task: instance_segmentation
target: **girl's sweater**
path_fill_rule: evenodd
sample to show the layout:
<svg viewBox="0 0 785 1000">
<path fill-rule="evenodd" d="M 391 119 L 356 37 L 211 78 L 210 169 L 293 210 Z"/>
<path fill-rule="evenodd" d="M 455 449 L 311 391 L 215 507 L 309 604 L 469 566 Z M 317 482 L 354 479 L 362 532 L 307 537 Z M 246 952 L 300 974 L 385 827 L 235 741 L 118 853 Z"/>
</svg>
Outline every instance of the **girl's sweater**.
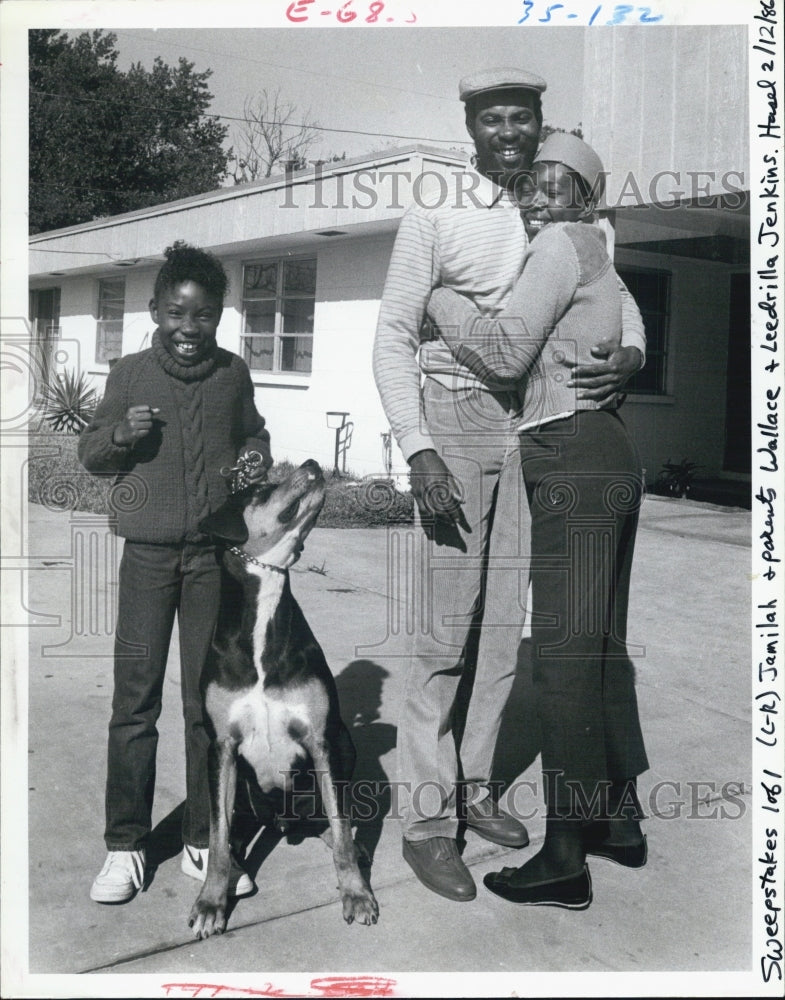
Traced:
<svg viewBox="0 0 785 1000">
<path fill-rule="evenodd" d="M 220 468 L 233 466 L 242 446 L 269 453 L 269 436 L 254 404 L 253 387 L 247 366 L 238 356 L 216 347 L 210 357 L 193 366 L 182 365 L 166 351 L 156 331 L 150 349 L 121 358 L 108 376 L 105 392 L 92 421 L 79 438 L 78 452 L 81 463 L 92 473 L 117 475 L 112 497 L 116 519 L 115 530 L 121 536 L 138 542 L 175 544 L 184 541 L 202 541 L 205 537 L 199 530 L 200 521 L 224 502 L 229 493 Z M 131 446 L 117 446 L 112 435 L 132 405 L 148 405 L 159 409 L 151 432 Z"/>
</svg>

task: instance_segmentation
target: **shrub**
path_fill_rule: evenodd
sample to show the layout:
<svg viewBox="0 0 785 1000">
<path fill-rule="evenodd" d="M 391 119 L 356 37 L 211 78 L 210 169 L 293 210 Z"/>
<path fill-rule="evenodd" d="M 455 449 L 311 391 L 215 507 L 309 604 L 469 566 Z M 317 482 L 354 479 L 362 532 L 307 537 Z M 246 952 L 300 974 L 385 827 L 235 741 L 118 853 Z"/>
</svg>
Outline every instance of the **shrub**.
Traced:
<svg viewBox="0 0 785 1000">
<path fill-rule="evenodd" d="M 397 523 L 409 523 L 413 521 L 414 502 L 411 494 L 398 491 L 391 480 L 370 477 L 364 480 L 350 481 L 328 478 L 325 505 L 318 523 L 324 527 L 380 527 Z"/>
<path fill-rule="evenodd" d="M 28 479 L 28 499 L 51 509 L 88 511 L 107 515 L 110 511 L 109 496 L 114 476 L 93 476 L 82 467 L 77 458 L 77 435 L 62 432 L 32 433 L 29 438 Z"/>
<path fill-rule="evenodd" d="M 71 434 L 49 432 L 29 436 L 28 499 L 52 509 L 88 511 L 107 515 L 111 510 L 110 497 L 114 475 L 91 476 L 80 464 L 77 457 L 77 437 Z M 328 476 L 325 505 L 318 523 L 322 527 L 352 528 L 357 527 L 379 527 L 394 523 L 407 523 L 413 521 L 413 500 L 411 494 L 397 491 L 390 480 L 380 479 L 352 480 Z M 279 462 L 270 471 L 270 481 L 280 482 L 295 470 L 292 462 Z"/>
<path fill-rule="evenodd" d="M 651 491 L 658 495 L 677 497 L 683 497 L 690 492 L 696 472 L 700 467 L 697 463 L 691 462 L 684 458 L 680 463 L 674 463 L 669 460 L 661 467 Z"/>
<path fill-rule="evenodd" d="M 98 401 L 96 390 L 88 386 L 86 374 L 82 372 L 77 376 L 75 372 L 64 371 L 61 375 L 53 374 L 47 384 L 43 386 L 44 417 L 54 431 L 60 431 L 77 436 L 89 422 L 93 415 Z"/>
</svg>

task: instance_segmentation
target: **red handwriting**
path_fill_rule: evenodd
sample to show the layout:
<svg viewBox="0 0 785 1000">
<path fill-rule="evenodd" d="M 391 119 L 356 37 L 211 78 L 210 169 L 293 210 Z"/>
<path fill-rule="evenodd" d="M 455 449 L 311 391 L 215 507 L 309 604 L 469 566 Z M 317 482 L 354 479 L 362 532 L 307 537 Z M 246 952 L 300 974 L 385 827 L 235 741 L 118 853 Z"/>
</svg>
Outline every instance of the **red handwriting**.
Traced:
<svg viewBox="0 0 785 1000">
<path fill-rule="evenodd" d="M 310 12 L 309 8 L 316 0 L 296 0 L 286 7 L 286 18 L 292 23 L 303 23 L 308 21 Z M 351 23 L 362 15 L 355 9 L 354 0 L 347 0 L 335 10 L 324 9 L 319 12 L 321 16 L 329 16 L 334 13 L 339 23 Z M 381 0 L 376 0 L 367 5 L 367 14 L 364 18 L 364 22 L 370 24 L 379 23 L 386 6 Z M 417 20 L 417 16 L 412 10 L 403 23 L 414 24 Z M 387 16 L 381 20 L 387 23 L 395 22 L 395 17 Z"/>
<path fill-rule="evenodd" d="M 287 9 L 286 14 L 287 19 L 293 22 L 304 22 L 308 20 L 308 6 L 314 2 L 314 0 L 298 0 L 294 3 L 291 3 Z"/>
<path fill-rule="evenodd" d="M 311 988 L 320 991 L 314 996 L 335 997 L 385 997 L 394 996 L 395 980 L 380 977 L 368 976 L 358 977 L 322 977 L 311 981 Z"/>
<path fill-rule="evenodd" d="M 371 976 L 326 976 L 310 980 L 310 992 L 291 992 L 276 987 L 271 983 L 266 983 L 261 988 L 239 987 L 217 984 L 176 982 L 163 984 L 163 988 L 167 996 L 180 997 L 202 997 L 207 998 L 228 996 L 294 998 L 327 997 L 388 997 L 395 996 L 395 980 L 383 977 Z"/>
</svg>

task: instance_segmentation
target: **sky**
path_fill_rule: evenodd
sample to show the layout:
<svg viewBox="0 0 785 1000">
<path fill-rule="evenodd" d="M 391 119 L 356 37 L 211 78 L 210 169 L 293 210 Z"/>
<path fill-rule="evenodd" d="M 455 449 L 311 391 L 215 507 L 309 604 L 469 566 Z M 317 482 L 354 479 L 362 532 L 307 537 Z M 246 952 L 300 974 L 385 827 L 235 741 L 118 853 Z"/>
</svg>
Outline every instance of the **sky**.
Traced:
<svg viewBox="0 0 785 1000">
<path fill-rule="evenodd" d="M 270 93 L 280 88 L 281 99 L 296 106 L 301 115 L 325 128 L 348 130 L 321 132 L 308 154 L 310 158 L 346 154 L 349 158 L 392 146 L 417 140 L 470 150 L 457 90 L 460 77 L 491 66 L 515 66 L 543 75 L 549 85 L 544 97 L 545 121 L 570 130 L 581 122 L 581 86 L 584 28 L 568 27 L 526 32 L 516 27 L 390 28 L 377 32 L 321 27 L 317 30 L 267 29 L 116 30 L 120 69 L 138 61 L 149 69 L 156 55 L 174 66 L 181 55 L 195 64 L 196 70 L 212 69 L 209 87 L 214 96 L 211 112 L 241 119 L 245 98 L 266 89 Z"/>
</svg>

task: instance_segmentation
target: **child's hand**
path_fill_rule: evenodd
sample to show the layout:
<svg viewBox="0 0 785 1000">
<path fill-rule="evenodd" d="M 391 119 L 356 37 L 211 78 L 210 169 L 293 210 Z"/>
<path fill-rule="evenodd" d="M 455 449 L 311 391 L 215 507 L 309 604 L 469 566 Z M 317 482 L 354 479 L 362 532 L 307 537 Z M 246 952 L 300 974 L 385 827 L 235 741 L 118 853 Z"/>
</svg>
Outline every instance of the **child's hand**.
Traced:
<svg viewBox="0 0 785 1000">
<path fill-rule="evenodd" d="M 244 475 L 247 483 L 252 484 L 266 480 L 268 470 L 273 463 L 268 446 L 261 449 L 249 449 L 246 445 L 242 448 L 238 457 L 249 463 L 245 466 Z M 250 460 L 248 458 L 249 454 L 254 454 L 254 459 Z M 257 455 L 261 457 L 261 461 L 255 458 Z"/>
<path fill-rule="evenodd" d="M 129 408 L 124 419 L 115 429 L 113 433 L 113 442 L 120 446 L 131 446 L 144 437 L 152 430 L 154 417 L 160 412 L 160 408 L 154 408 L 147 405 L 140 405 Z"/>
</svg>

